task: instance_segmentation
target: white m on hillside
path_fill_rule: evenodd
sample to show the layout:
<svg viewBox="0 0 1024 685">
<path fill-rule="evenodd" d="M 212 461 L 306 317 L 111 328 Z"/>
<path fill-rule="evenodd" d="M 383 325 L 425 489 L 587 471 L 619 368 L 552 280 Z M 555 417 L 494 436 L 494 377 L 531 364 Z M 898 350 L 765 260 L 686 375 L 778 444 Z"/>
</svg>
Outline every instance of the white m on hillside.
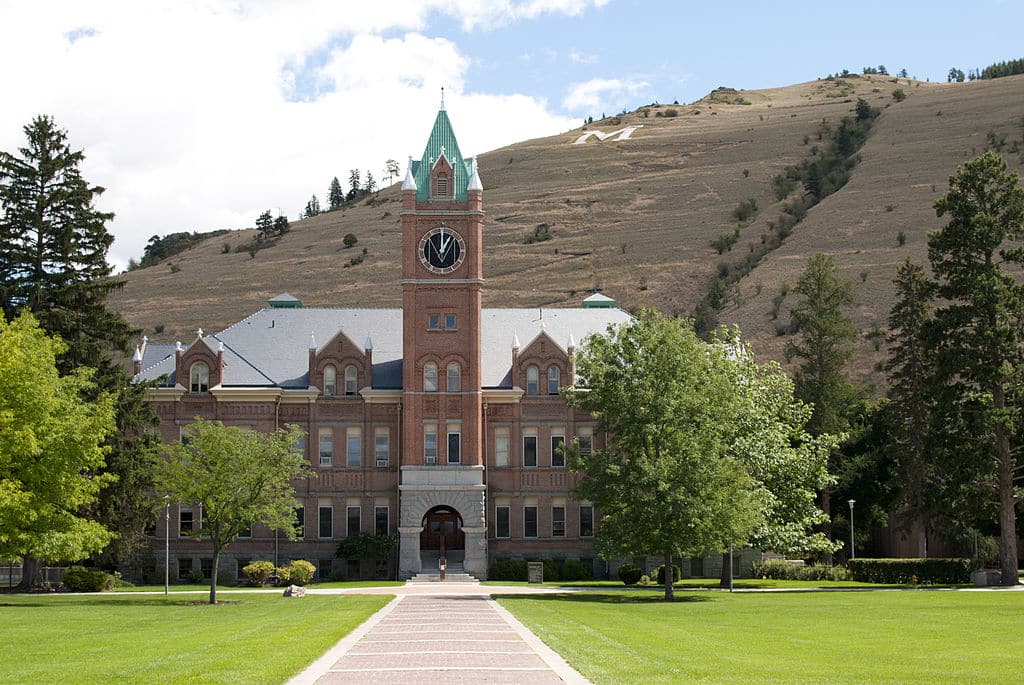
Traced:
<svg viewBox="0 0 1024 685">
<path fill-rule="evenodd" d="M 608 133 L 604 133 L 600 131 L 588 131 L 575 140 L 574 144 L 578 145 L 586 143 L 591 136 L 596 137 L 598 140 L 603 141 L 610 139 L 614 142 L 628 139 L 635 130 L 642 127 L 642 125 L 637 125 L 633 126 L 628 126 Z"/>
</svg>

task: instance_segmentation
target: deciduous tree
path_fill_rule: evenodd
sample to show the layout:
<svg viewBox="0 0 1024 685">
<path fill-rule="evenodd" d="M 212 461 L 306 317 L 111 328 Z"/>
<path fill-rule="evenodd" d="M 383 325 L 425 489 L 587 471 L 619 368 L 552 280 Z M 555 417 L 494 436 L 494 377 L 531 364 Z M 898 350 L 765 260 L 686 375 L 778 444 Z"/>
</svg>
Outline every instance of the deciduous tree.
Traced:
<svg viewBox="0 0 1024 685">
<path fill-rule="evenodd" d="M 111 534 L 101 523 L 87 519 L 81 512 L 113 478 L 103 473 L 106 437 L 115 429 L 112 397 L 103 393 L 93 401 L 83 401 L 82 397 L 94 394 L 93 369 L 84 366 L 64 375 L 57 368 L 58 357 L 66 348 L 61 341 L 48 337 L 31 314 L 26 312 L 10 322 L 0 316 L 0 556 L 25 558 L 22 587 L 40 584 L 36 559 L 75 560 L 102 549 L 111 540 Z"/>
<path fill-rule="evenodd" d="M 1015 481 L 1020 480 L 1021 466 L 1019 451 L 1012 447 L 1021 432 L 1022 382 L 1024 378 L 1024 286 L 1020 275 L 1024 260 L 1024 248 L 1017 241 L 1024 236 L 1024 193 L 1017 173 L 1009 171 L 1003 158 L 990 151 L 962 165 L 950 179 L 948 192 L 934 204 L 938 216 L 950 219 L 944 228 L 928 236 L 929 256 L 941 304 L 936 308 L 930 338 L 935 356 L 936 374 L 944 389 L 942 410 L 966 430 L 959 435 L 965 446 L 962 459 L 971 461 L 976 478 L 989 484 L 998 513 L 1000 536 L 999 552 L 1003 584 L 1018 584 Z"/>
<path fill-rule="evenodd" d="M 246 433 L 237 427 L 225 426 L 220 423 L 200 419 L 189 425 L 189 443 L 167 446 L 168 459 L 158 464 L 155 488 L 158 494 L 168 494 L 176 503 L 198 503 L 202 510 L 201 527 L 195 534 L 208 541 L 213 559 L 209 601 L 216 604 L 216 584 L 220 553 L 243 532 L 258 523 L 282 531 L 291 540 L 295 535 L 295 493 L 293 481 L 308 474 L 303 455 L 293 448 L 303 434 L 296 426 L 290 426 L 266 435 L 255 431 Z"/>
<path fill-rule="evenodd" d="M 603 515 L 595 543 L 601 555 L 612 557 L 646 554 L 663 556 L 667 568 L 679 554 L 698 555 L 755 540 L 788 548 L 823 540 L 806 529 L 822 515 L 813 511 L 814 488 L 829 482 L 821 466 L 830 438 L 799 440 L 806 411 L 790 397 L 788 383 L 775 367 L 759 370 L 748 360 L 740 362 L 733 345 L 700 341 L 690 325 L 645 311 L 637 319 L 588 340 L 577 361 L 582 387 L 566 392 L 569 404 L 592 413 L 609 439 L 604 448 L 581 454 L 577 444 L 565 447 L 572 464 L 583 476 L 574 496 L 592 501 Z M 666 574 L 666 600 L 675 596 L 670 574 Z"/>
</svg>

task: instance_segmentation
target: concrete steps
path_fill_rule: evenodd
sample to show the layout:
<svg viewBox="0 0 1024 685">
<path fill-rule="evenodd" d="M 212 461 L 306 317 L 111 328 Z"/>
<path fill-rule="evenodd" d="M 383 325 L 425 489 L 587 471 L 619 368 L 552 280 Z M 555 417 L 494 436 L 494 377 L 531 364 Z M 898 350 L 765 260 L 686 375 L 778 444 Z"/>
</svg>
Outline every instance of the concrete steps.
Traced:
<svg viewBox="0 0 1024 685">
<path fill-rule="evenodd" d="M 439 570 L 429 570 L 423 571 L 408 580 L 408 582 L 428 582 L 475 583 L 479 582 L 477 578 L 464 572 L 463 568 L 450 568 L 446 573 L 445 581 L 441 581 Z"/>
</svg>

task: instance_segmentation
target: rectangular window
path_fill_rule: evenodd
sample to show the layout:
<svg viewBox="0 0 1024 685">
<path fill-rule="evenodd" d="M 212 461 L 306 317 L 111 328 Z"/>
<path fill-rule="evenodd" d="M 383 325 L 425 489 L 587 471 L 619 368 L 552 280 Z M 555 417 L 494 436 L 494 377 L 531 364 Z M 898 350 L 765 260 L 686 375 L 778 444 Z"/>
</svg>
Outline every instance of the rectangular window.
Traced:
<svg viewBox="0 0 1024 685">
<path fill-rule="evenodd" d="M 437 464 L 437 454 L 438 450 L 436 426 L 426 426 L 424 436 L 424 459 L 426 464 Z"/>
<path fill-rule="evenodd" d="M 538 527 L 537 506 L 524 506 L 524 537 L 529 538 L 534 538 L 538 537 Z"/>
<path fill-rule="evenodd" d="M 390 449 L 390 434 L 388 428 L 377 428 L 375 431 L 375 440 L 374 444 L 375 462 L 376 466 L 380 468 L 387 467 L 389 463 Z"/>
<path fill-rule="evenodd" d="M 440 315 L 436 314 L 428 314 L 428 330 L 440 330 Z"/>
<path fill-rule="evenodd" d="M 346 534 L 350 537 L 356 535 L 358 535 L 361 529 L 361 507 L 357 506 L 347 506 L 347 525 Z"/>
<path fill-rule="evenodd" d="M 346 432 L 347 440 L 346 446 L 347 466 L 350 468 L 357 468 L 361 466 L 361 429 L 349 427 Z"/>
<path fill-rule="evenodd" d="M 552 537 L 565 537 L 565 506 L 552 506 Z"/>
<path fill-rule="evenodd" d="M 509 453 L 510 437 L 508 428 L 499 428 L 495 430 L 495 465 L 501 467 L 509 466 Z"/>
<path fill-rule="evenodd" d="M 239 531 L 238 538 L 252 538 L 252 530 L 251 526 L 247 528 Z"/>
<path fill-rule="evenodd" d="M 306 452 L 306 437 L 304 434 L 302 437 L 298 438 L 292 447 L 292 451 L 299 454 L 305 456 Z"/>
<path fill-rule="evenodd" d="M 374 519 L 375 533 L 379 535 L 386 535 L 389 531 L 389 506 L 381 506 L 377 505 L 374 510 Z"/>
<path fill-rule="evenodd" d="M 178 558 L 178 580 L 187 580 L 192 570 L 192 558 Z"/>
<path fill-rule="evenodd" d="M 496 508 L 496 514 L 495 518 L 496 526 L 495 536 L 498 538 L 510 538 L 510 508 L 506 505 L 498 505 Z"/>
<path fill-rule="evenodd" d="M 593 441 L 591 428 L 580 428 L 577 433 L 577 437 L 579 448 L 579 453 L 581 457 L 589 457 L 592 452 L 592 445 Z"/>
<path fill-rule="evenodd" d="M 331 466 L 333 463 L 333 448 L 334 444 L 333 431 L 332 427 L 321 427 L 319 430 L 319 460 L 320 466 Z"/>
<path fill-rule="evenodd" d="M 201 558 L 200 561 L 201 571 L 204 579 L 209 580 L 211 579 L 213 567 L 213 562 L 212 558 Z"/>
<path fill-rule="evenodd" d="M 304 535 L 305 516 L 304 507 L 299 506 L 294 509 L 295 515 L 295 528 L 297 539 L 302 539 Z"/>
<path fill-rule="evenodd" d="M 333 506 L 319 506 L 319 516 L 318 537 L 328 539 L 333 538 Z"/>
<path fill-rule="evenodd" d="M 551 467 L 565 467 L 565 457 L 562 448 L 564 444 L 564 435 L 551 435 Z"/>
<path fill-rule="evenodd" d="M 537 435 L 524 435 L 523 440 L 523 467 L 537 467 Z"/>
<path fill-rule="evenodd" d="M 190 535 L 193 530 L 193 513 L 191 507 L 179 507 L 179 535 Z"/>
<path fill-rule="evenodd" d="M 461 445 L 461 434 L 458 432 L 449 432 L 447 438 L 447 460 L 449 464 L 457 464 L 461 463 L 461 455 L 460 451 Z"/>
<path fill-rule="evenodd" d="M 594 533 L 593 507 L 589 505 L 581 505 L 579 518 L 580 526 L 580 537 L 592 537 Z"/>
<path fill-rule="evenodd" d="M 457 330 L 457 319 L 455 314 L 445 314 L 445 330 Z"/>
</svg>

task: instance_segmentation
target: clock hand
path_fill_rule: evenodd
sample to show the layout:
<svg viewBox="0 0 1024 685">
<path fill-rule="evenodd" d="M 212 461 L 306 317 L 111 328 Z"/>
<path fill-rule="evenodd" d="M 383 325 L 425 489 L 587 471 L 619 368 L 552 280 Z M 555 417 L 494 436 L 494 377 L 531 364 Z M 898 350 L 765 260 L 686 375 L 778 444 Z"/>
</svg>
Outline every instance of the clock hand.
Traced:
<svg viewBox="0 0 1024 685">
<path fill-rule="evenodd" d="M 442 235 L 440 250 L 441 250 L 440 257 L 444 257 L 447 253 L 451 243 L 452 239 L 448 237 Z"/>
</svg>

